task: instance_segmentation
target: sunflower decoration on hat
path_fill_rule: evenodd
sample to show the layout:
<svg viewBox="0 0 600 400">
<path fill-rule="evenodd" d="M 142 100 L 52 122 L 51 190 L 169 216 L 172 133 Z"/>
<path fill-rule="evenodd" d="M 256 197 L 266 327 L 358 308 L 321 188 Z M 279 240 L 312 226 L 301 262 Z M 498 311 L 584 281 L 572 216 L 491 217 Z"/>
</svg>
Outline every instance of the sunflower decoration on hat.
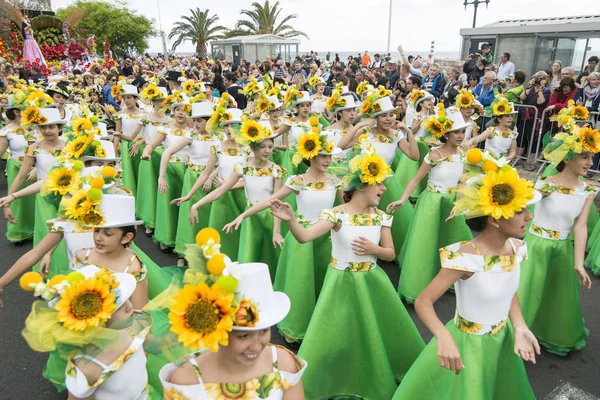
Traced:
<svg viewBox="0 0 600 400">
<path fill-rule="evenodd" d="M 465 154 L 463 160 L 464 168 L 465 172 L 460 180 L 464 182 L 476 176 L 490 172 L 496 172 L 505 165 L 509 164 L 509 160 L 504 157 L 497 159 L 488 151 L 476 148 L 471 148 Z"/>
<path fill-rule="evenodd" d="M 385 159 L 377 154 L 375 149 L 370 143 L 367 135 L 361 135 L 358 140 L 358 143 L 354 145 L 354 149 L 350 157 L 348 164 L 348 173 L 343 177 L 344 187 L 344 191 L 348 192 L 357 189 L 364 184 L 373 185 L 384 182 L 390 175 L 392 171 L 390 166 L 386 163 Z"/>
<path fill-rule="evenodd" d="M 68 359 L 80 348 L 86 345 L 86 353 L 92 355 L 118 341 L 123 329 L 134 335 L 146 335 L 152 325 L 148 314 L 138 314 L 107 327 L 107 323 L 113 314 L 130 299 L 136 287 L 136 281 L 132 275 L 124 273 L 112 273 L 105 269 L 90 265 L 65 275 L 58 275 L 46 280 L 37 272 L 28 272 L 21 277 L 20 284 L 24 290 L 31 291 L 38 299 L 33 303 L 31 311 L 25 322 L 25 327 L 22 334 L 28 344 L 34 351 L 43 352 L 57 351 L 61 358 Z"/>
<path fill-rule="evenodd" d="M 33 130 L 35 125 L 47 123 L 47 118 L 40 113 L 40 107 L 34 106 L 28 106 L 21 114 L 21 126 L 28 130 Z"/>
<path fill-rule="evenodd" d="M 287 88 L 287 85 L 283 85 L 279 82 L 276 82 L 268 89 L 267 94 L 268 97 L 275 96 L 281 101 L 285 100 L 284 99 L 284 92 Z"/>
<path fill-rule="evenodd" d="M 416 107 L 419 101 L 420 100 L 428 96 L 428 92 L 418 89 L 413 89 L 409 97 L 409 103 L 412 107 Z"/>
<path fill-rule="evenodd" d="M 360 97 L 365 90 L 368 90 L 368 85 L 369 85 L 368 81 L 362 81 L 362 82 L 358 84 L 356 90 L 356 94 Z"/>
<path fill-rule="evenodd" d="M 274 104 L 270 102 L 268 97 L 263 93 L 259 99 L 257 100 L 255 105 L 256 107 L 256 111 L 260 113 L 266 113 L 274 109 Z"/>
<path fill-rule="evenodd" d="M 251 119 L 247 119 L 241 126 L 239 133 L 235 130 L 235 139 L 238 144 L 243 146 L 250 145 L 254 145 L 259 143 L 263 141 L 268 138 L 272 137 L 273 132 L 265 126 L 267 124 L 262 124 L 259 122 Z"/>
<path fill-rule="evenodd" d="M 343 97 L 341 97 L 341 92 L 338 90 L 334 90 L 334 91 L 331 96 L 327 99 L 326 104 L 326 109 L 331 112 L 339 108 L 345 107 L 347 104 L 347 100 Z"/>
<path fill-rule="evenodd" d="M 472 93 L 466 89 L 462 88 L 463 89 L 460 89 L 458 94 L 455 99 L 455 106 L 459 108 L 469 108 L 473 106 L 475 102 L 475 99 Z"/>
<path fill-rule="evenodd" d="M 288 112 L 292 113 L 296 111 L 296 105 L 302 102 L 312 102 L 307 92 L 301 90 L 295 85 L 291 85 L 293 86 L 288 87 L 284 100 Z"/>
<path fill-rule="evenodd" d="M 171 113 L 174 107 L 183 103 L 185 100 L 183 93 L 179 90 L 175 90 L 174 92 L 170 94 L 163 100 L 162 105 L 161 112 L 166 113 Z"/>
<path fill-rule="evenodd" d="M 212 135 L 216 135 L 220 133 L 222 129 L 221 125 L 222 123 L 230 121 L 233 117 L 231 113 L 226 110 L 229 108 L 234 108 L 233 104 L 233 100 L 231 96 L 225 91 L 221 96 L 222 96 L 217 104 L 211 117 L 207 122 L 206 127 L 207 132 Z"/>
<path fill-rule="evenodd" d="M 141 98 L 143 99 L 147 99 L 153 101 L 165 98 L 165 97 L 163 93 L 155 83 L 150 83 L 141 93 Z"/>
<path fill-rule="evenodd" d="M 564 131 L 571 131 L 577 122 L 587 122 L 589 119 L 589 110 L 585 106 L 577 105 L 571 98 L 568 102 L 568 106 L 560 110 L 557 114 L 550 117 L 550 121 L 557 122 L 558 126 Z"/>
<path fill-rule="evenodd" d="M 246 84 L 243 90 L 243 94 L 247 97 L 253 97 L 255 94 L 260 93 L 263 91 L 260 86 L 258 81 L 253 77 L 252 77 L 250 81 Z"/>
<path fill-rule="evenodd" d="M 600 132 L 588 126 L 573 126 L 570 131 L 564 131 L 556 134 L 550 143 L 546 145 L 543 151 L 544 158 L 552 163 L 556 166 L 564 160 L 575 158 L 584 152 L 595 154 L 600 151 Z"/>
<path fill-rule="evenodd" d="M 54 101 L 51 96 L 50 96 L 43 91 L 33 86 L 31 86 L 23 93 L 25 96 L 23 103 L 28 107 L 34 107 L 45 108 L 50 105 L 54 104 Z M 19 101 L 21 96 L 18 96 Z"/>
<path fill-rule="evenodd" d="M 302 134 L 298 139 L 295 152 L 292 158 L 292 162 L 297 166 L 304 160 L 310 160 L 319 155 L 333 155 L 336 150 L 333 141 L 328 141 L 328 134 L 321 134 L 320 126 L 318 118 L 313 116 L 309 120 L 311 125 L 310 132 Z"/>
<path fill-rule="evenodd" d="M 315 75 L 309 79 L 309 86 L 310 90 L 315 91 L 317 85 L 321 84 L 325 85 L 326 83 L 322 78 L 316 75 Z"/>
<path fill-rule="evenodd" d="M 430 116 L 425 120 L 423 124 L 426 134 L 424 141 L 428 143 L 434 143 L 438 141 L 444 134 L 448 130 L 452 129 L 453 125 L 453 120 L 447 117 L 444 105 L 443 103 L 437 103 L 437 110 L 436 114 Z"/>
<path fill-rule="evenodd" d="M 500 94 L 495 97 L 495 99 L 491 104 L 491 108 L 492 114 L 496 117 L 516 113 L 513 103 L 509 102 L 507 98 Z"/>
<path fill-rule="evenodd" d="M 123 85 L 126 84 L 125 80 L 119 80 L 116 84 L 111 87 L 111 95 L 115 100 L 116 101 L 120 101 L 120 97 L 125 91 Z"/>
</svg>

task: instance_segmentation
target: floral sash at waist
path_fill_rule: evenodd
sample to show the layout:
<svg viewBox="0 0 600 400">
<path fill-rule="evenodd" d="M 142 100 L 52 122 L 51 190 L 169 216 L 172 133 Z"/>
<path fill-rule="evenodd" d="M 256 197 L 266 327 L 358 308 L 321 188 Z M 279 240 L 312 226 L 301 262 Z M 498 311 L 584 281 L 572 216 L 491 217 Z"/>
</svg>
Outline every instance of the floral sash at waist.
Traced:
<svg viewBox="0 0 600 400">
<path fill-rule="evenodd" d="M 458 313 L 458 311 L 456 311 L 454 322 L 458 329 L 466 333 L 474 335 L 478 335 L 482 336 L 493 335 L 502 331 L 506 326 L 506 319 L 495 323 L 478 323 L 469 321 L 461 317 Z"/>
<path fill-rule="evenodd" d="M 442 185 L 437 185 L 429 182 L 426 188 L 427 191 L 435 193 L 447 194 L 451 194 L 456 193 L 457 189 L 457 186 L 450 187 L 446 187 Z"/>
<path fill-rule="evenodd" d="M 170 164 L 171 163 L 173 162 L 175 163 L 184 162 L 185 160 L 175 156 L 171 156 L 169 159 Z"/>
<path fill-rule="evenodd" d="M 570 231 L 561 231 L 549 229 L 542 227 L 532 223 L 530 227 L 529 232 L 534 235 L 539 237 L 557 241 L 560 240 L 565 240 L 568 238 Z"/>
<path fill-rule="evenodd" d="M 353 272 L 364 272 L 369 271 L 377 267 L 377 263 L 368 261 L 362 262 L 343 262 L 337 261 L 339 260 L 332 256 L 331 262 L 331 266 L 336 269 L 344 271 Z"/>
<path fill-rule="evenodd" d="M 187 166 L 189 170 L 200 172 L 198 173 L 202 173 L 205 169 L 206 167 L 205 165 L 201 165 L 189 163 Z"/>
</svg>

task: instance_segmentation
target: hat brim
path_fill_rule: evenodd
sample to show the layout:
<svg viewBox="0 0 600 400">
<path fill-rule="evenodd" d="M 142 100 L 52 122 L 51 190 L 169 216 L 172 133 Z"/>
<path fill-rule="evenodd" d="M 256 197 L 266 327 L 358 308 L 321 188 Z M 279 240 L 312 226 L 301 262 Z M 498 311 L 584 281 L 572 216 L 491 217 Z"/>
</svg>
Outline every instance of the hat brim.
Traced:
<svg viewBox="0 0 600 400">
<path fill-rule="evenodd" d="M 471 125 L 468 123 L 462 123 L 464 124 L 459 124 L 444 132 L 447 133 L 448 133 L 468 128 Z"/>
<path fill-rule="evenodd" d="M 87 228 L 96 228 L 103 229 L 114 228 L 130 226 L 138 226 L 143 224 L 143 221 L 135 220 L 137 221 L 123 221 L 121 222 L 117 221 L 113 223 L 105 224 L 99 226 L 83 225 Z"/>
<path fill-rule="evenodd" d="M 531 200 L 527 202 L 527 206 L 532 205 L 538 202 L 542 199 L 543 196 L 542 195 L 539 191 L 534 189 L 534 198 Z"/>
<path fill-rule="evenodd" d="M 311 103 L 313 103 L 313 99 L 312 99 L 308 98 L 310 99 L 301 99 L 296 101 L 296 105 L 307 103 L 313 104 Z"/>
<path fill-rule="evenodd" d="M 398 107 L 394 107 L 394 108 L 386 110 L 383 110 L 379 112 L 375 113 L 370 116 L 372 118 L 374 118 L 385 113 L 393 112 L 400 108 Z"/>
<path fill-rule="evenodd" d="M 265 308 L 260 310 L 258 323 L 253 327 L 241 327 L 233 326 L 232 330 L 239 331 L 259 331 L 274 326 L 283 320 L 289 312 L 291 307 L 291 303 L 289 298 L 284 292 L 273 292 L 273 296 L 269 302 L 267 303 Z"/>
<path fill-rule="evenodd" d="M 222 127 L 233 124 L 240 124 L 244 123 L 240 120 L 230 120 L 228 121 L 222 122 L 218 125 L 221 127 Z"/>
<path fill-rule="evenodd" d="M 123 93 L 119 95 L 122 97 L 127 96 L 138 97 L 138 98 L 140 97 L 139 93 Z"/>
<path fill-rule="evenodd" d="M 333 156 L 341 154 L 344 151 L 340 148 L 336 147 L 334 147 L 333 151 L 330 153 L 325 152 L 323 151 L 319 151 L 318 154 L 320 155 L 324 155 Z"/>
<path fill-rule="evenodd" d="M 430 100 L 434 101 L 435 99 L 435 97 L 433 95 L 429 94 L 421 98 L 416 101 L 414 107 L 416 108 L 419 103 L 426 100 Z"/>
<path fill-rule="evenodd" d="M 201 118 L 210 118 L 212 115 L 212 113 L 208 114 L 205 114 L 193 115 L 188 118 L 194 119 Z"/>
<path fill-rule="evenodd" d="M 50 95 L 50 93 L 55 93 L 59 94 L 68 98 L 70 97 L 70 94 L 61 90 L 57 90 L 48 88 L 47 90 L 46 88 L 46 94 Z"/>
<path fill-rule="evenodd" d="M 117 309 L 121 307 L 125 302 L 131 298 L 136 288 L 136 281 L 134 276 L 128 273 L 113 273 L 119 285 L 117 289 L 118 295 L 115 302 Z"/>
<path fill-rule="evenodd" d="M 36 124 L 36 126 L 40 126 L 57 125 L 65 125 L 69 122 L 66 120 L 58 120 L 56 121 L 49 121 L 45 123 L 41 124 Z"/>
<path fill-rule="evenodd" d="M 117 157 L 111 158 L 104 158 L 89 156 L 85 156 L 81 159 L 85 162 L 86 161 L 100 161 L 113 162 L 117 162 L 121 161 L 121 158 Z"/>
<path fill-rule="evenodd" d="M 356 105 L 353 106 L 348 106 L 336 108 L 334 111 L 334 114 L 338 114 L 337 113 L 342 111 L 352 109 L 356 109 L 360 107 Z"/>
</svg>

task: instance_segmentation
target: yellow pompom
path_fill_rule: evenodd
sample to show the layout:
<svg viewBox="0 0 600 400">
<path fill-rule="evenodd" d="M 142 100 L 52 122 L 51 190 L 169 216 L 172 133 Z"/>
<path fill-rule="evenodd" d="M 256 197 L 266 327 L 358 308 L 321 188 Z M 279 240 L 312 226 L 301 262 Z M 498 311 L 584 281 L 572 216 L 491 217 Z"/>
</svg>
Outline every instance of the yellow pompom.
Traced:
<svg viewBox="0 0 600 400">
<path fill-rule="evenodd" d="M 312 126 L 316 126 L 318 123 L 318 118 L 313 116 L 311 117 L 310 117 L 309 121 Z"/>
<path fill-rule="evenodd" d="M 20 279 L 19 283 L 20 283 L 21 288 L 27 291 L 32 291 L 36 288 L 34 288 L 37 284 L 42 282 L 43 280 L 42 276 L 37 272 L 30 271 L 30 272 L 25 273 Z"/>
<path fill-rule="evenodd" d="M 478 148 L 473 148 L 469 150 L 468 150 L 466 154 L 466 159 L 469 163 L 474 164 L 478 164 L 482 159 L 482 155 L 483 157 L 482 151 Z"/>
<path fill-rule="evenodd" d="M 68 277 L 60 274 L 55 276 L 48 282 L 48 286 L 51 287 L 55 286 L 68 279 Z"/>
<path fill-rule="evenodd" d="M 91 187 L 97 189 L 101 189 L 104 187 L 105 183 L 104 179 L 103 179 L 99 177 L 95 177 L 97 178 L 93 178 L 90 182 Z"/>
<path fill-rule="evenodd" d="M 490 160 L 488 160 L 484 162 L 483 167 L 483 171 L 486 173 L 491 172 L 495 172 L 498 170 L 498 166 L 497 165 L 494 161 Z"/>
<path fill-rule="evenodd" d="M 102 174 L 104 177 L 111 178 L 115 177 L 117 173 L 116 169 L 110 166 L 107 166 L 102 169 Z"/>
<path fill-rule="evenodd" d="M 197 245 L 202 246 L 209 244 L 209 241 L 212 240 L 213 244 L 220 244 L 220 236 L 218 231 L 213 228 L 204 228 L 197 233 L 196 240 Z"/>
<path fill-rule="evenodd" d="M 221 253 L 213 255 L 207 262 L 207 269 L 209 273 L 215 276 L 221 276 L 223 271 L 226 266 L 225 261 L 226 255 Z"/>
<path fill-rule="evenodd" d="M 437 104 L 438 109 L 440 109 L 440 110 L 445 108 L 443 103 L 441 102 Z"/>
</svg>

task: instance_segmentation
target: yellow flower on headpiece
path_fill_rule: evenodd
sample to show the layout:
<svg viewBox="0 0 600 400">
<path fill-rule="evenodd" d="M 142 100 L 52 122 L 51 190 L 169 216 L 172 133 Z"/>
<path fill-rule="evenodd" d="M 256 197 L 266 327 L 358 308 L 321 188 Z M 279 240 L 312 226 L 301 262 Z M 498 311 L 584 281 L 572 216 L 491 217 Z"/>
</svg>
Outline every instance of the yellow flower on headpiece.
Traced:
<svg viewBox="0 0 600 400">
<path fill-rule="evenodd" d="M 21 115 L 21 123 L 26 126 L 30 126 L 30 125 L 34 124 L 39 115 L 39 109 L 36 107 L 30 107 L 23 111 Z"/>
<path fill-rule="evenodd" d="M 579 131 L 579 138 L 582 146 L 582 150 L 587 152 L 596 153 L 600 152 L 600 133 L 598 130 L 587 127 L 582 127 Z"/>
<path fill-rule="evenodd" d="M 372 185 L 383 182 L 391 172 L 391 168 L 387 164 L 384 159 L 376 154 L 370 154 L 360 159 L 359 166 L 358 166 L 361 171 L 360 177 L 361 181 L 367 184 Z"/>
<path fill-rule="evenodd" d="M 95 207 L 93 207 L 80 217 L 82 224 L 88 226 L 100 226 L 104 224 L 104 216 L 102 212 Z"/>
<path fill-rule="evenodd" d="M 261 141 L 264 134 L 263 128 L 261 124 L 253 120 L 246 120 L 242 125 L 240 132 L 240 137 L 245 140 L 249 142 L 256 142 Z"/>
<path fill-rule="evenodd" d="M 185 82 L 182 87 L 184 93 L 189 96 L 193 95 L 195 87 L 194 82 L 193 80 L 189 80 Z"/>
<path fill-rule="evenodd" d="M 257 110 L 262 113 L 267 112 L 271 109 L 271 104 L 268 99 L 263 97 L 264 98 L 260 98 L 257 102 Z"/>
<path fill-rule="evenodd" d="M 572 110 L 572 117 L 576 120 L 588 120 L 589 116 L 589 112 L 587 108 L 583 106 L 574 106 Z"/>
<path fill-rule="evenodd" d="M 67 194 L 70 190 L 78 185 L 80 181 L 80 177 L 78 172 L 73 169 L 70 170 L 64 167 L 59 167 L 53 169 L 49 174 L 46 180 L 45 184 L 48 191 L 62 195 Z"/>
<path fill-rule="evenodd" d="M 479 202 L 482 208 L 484 215 L 489 215 L 495 218 L 511 218 L 515 212 L 519 212 L 527 206 L 527 202 L 533 198 L 532 183 L 523 178 L 519 178 L 517 171 L 511 168 L 504 169 L 502 168 L 497 172 L 489 172 L 483 180 L 483 184 L 479 191 Z"/>
<path fill-rule="evenodd" d="M 369 100 L 365 100 L 361 105 L 360 109 L 360 113 L 363 114 L 367 114 L 371 108 L 372 104 Z"/>
<path fill-rule="evenodd" d="M 472 106 L 474 102 L 474 98 L 473 96 L 468 90 L 464 89 L 460 89 L 459 94 L 456 98 L 456 105 L 461 108 L 468 108 Z"/>
<path fill-rule="evenodd" d="M 99 203 L 99 201 L 95 201 L 88 198 L 86 190 L 78 190 L 68 199 L 63 200 L 65 205 L 65 215 L 70 219 L 77 219 L 88 213 L 91 208 Z"/>
<path fill-rule="evenodd" d="M 356 94 L 360 96 L 366 88 L 368 84 L 367 81 L 361 81 L 363 82 L 359 83 L 356 89 Z"/>
<path fill-rule="evenodd" d="M 256 304 L 249 300 L 242 298 L 239 305 L 238 309 L 235 315 L 235 319 L 234 324 L 239 327 L 255 327 L 259 320 L 258 308 Z"/>
<path fill-rule="evenodd" d="M 71 141 L 66 145 L 64 149 L 64 153 L 70 158 L 76 159 L 80 158 L 94 138 L 93 134 L 85 135 L 77 137 Z"/>
<path fill-rule="evenodd" d="M 319 133 L 303 134 L 298 140 L 297 147 L 297 152 L 301 155 L 303 159 L 311 159 L 317 156 L 322 147 L 320 140 Z"/>
</svg>

